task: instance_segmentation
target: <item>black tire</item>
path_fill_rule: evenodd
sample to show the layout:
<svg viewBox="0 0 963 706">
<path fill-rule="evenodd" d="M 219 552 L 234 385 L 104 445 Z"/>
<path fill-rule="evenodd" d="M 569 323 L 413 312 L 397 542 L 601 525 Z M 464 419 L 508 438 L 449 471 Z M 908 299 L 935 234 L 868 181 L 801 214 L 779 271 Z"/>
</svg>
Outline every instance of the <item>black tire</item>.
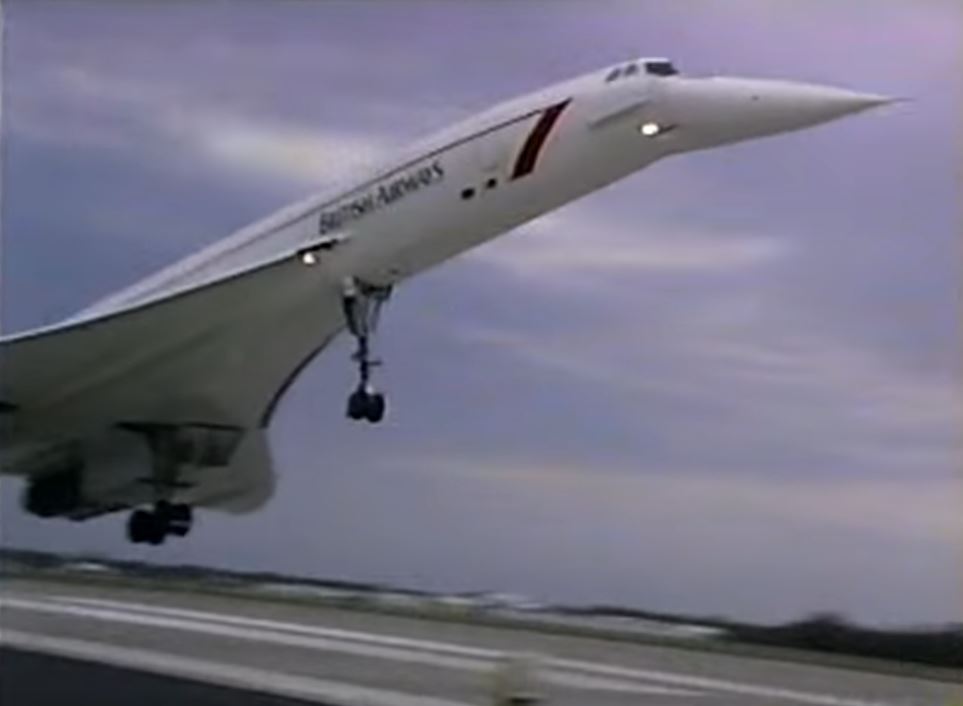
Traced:
<svg viewBox="0 0 963 706">
<path fill-rule="evenodd" d="M 127 525 L 127 535 L 130 542 L 137 544 L 147 542 L 150 535 L 153 522 L 153 514 L 145 510 L 140 509 L 134 511 L 129 517 Z"/>
<path fill-rule="evenodd" d="M 162 544 L 168 532 L 169 524 L 166 517 L 153 512 L 147 513 L 149 519 L 148 529 L 145 541 L 149 544 L 156 546 Z"/>
<path fill-rule="evenodd" d="M 366 417 L 366 413 L 369 395 L 362 389 L 358 389 L 349 396 L 346 411 L 347 417 L 353 420 L 360 420 Z"/>
<path fill-rule="evenodd" d="M 189 505 L 183 504 L 176 504 L 171 507 L 168 523 L 167 533 L 179 537 L 184 537 L 189 533 L 192 526 L 192 509 Z"/>
<path fill-rule="evenodd" d="M 193 519 L 193 510 L 190 505 L 183 503 L 179 503 L 172 506 L 170 516 L 171 520 L 180 523 L 192 524 Z"/>
<path fill-rule="evenodd" d="M 384 394 L 376 393 L 368 396 L 365 412 L 365 418 L 372 424 L 378 423 L 384 418 L 386 410 L 386 402 Z"/>
</svg>

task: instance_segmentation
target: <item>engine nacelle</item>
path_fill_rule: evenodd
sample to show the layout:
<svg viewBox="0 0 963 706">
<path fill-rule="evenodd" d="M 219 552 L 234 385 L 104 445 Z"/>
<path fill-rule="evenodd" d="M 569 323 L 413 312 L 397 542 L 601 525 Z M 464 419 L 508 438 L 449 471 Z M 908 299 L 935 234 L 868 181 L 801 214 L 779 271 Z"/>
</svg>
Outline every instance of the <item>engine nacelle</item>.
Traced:
<svg viewBox="0 0 963 706">
<path fill-rule="evenodd" d="M 82 474 L 80 466 L 54 472 L 36 479 L 29 483 L 23 494 L 22 505 L 27 512 L 45 518 L 67 515 L 81 508 L 83 503 L 82 488 Z"/>
<path fill-rule="evenodd" d="M 129 506 L 151 501 L 152 497 L 151 479 L 153 471 L 153 458 L 151 446 L 144 436 L 115 428 L 93 439 L 84 445 L 84 462 L 82 492 L 91 504 L 105 509 Z"/>
<path fill-rule="evenodd" d="M 171 430 L 172 454 L 176 462 L 181 465 L 215 467 L 227 466 L 231 461 L 238 446 L 244 436 L 243 431 L 232 427 L 223 427 L 212 425 L 190 425 Z"/>
<path fill-rule="evenodd" d="M 35 470 L 21 500 L 25 511 L 43 517 L 68 517 L 79 519 L 146 502 L 151 499 L 151 487 L 152 459 L 149 444 L 141 436 L 122 430 L 111 430 L 84 443 L 71 444 L 60 453 L 48 455 L 42 468 Z"/>
<path fill-rule="evenodd" d="M 23 495 L 22 504 L 26 511 L 42 517 L 65 517 L 77 520 L 154 502 L 159 498 L 236 513 L 249 512 L 263 505 L 274 492 L 274 478 L 269 448 L 263 429 L 245 431 L 237 428 L 208 425 L 160 426 L 132 425 L 125 428 L 112 429 L 99 436 L 44 452 L 33 459 L 27 474 L 31 479 Z M 171 477 L 155 478 L 155 454 L 164 454 L 167 462 L 160 464 L 173 470 Z"/>
</svg>

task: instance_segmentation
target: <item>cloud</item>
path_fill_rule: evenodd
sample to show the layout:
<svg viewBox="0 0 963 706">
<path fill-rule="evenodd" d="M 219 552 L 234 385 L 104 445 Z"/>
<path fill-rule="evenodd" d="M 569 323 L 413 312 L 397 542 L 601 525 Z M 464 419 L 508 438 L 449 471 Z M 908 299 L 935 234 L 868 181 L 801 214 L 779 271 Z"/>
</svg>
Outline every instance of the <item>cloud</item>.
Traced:
<svg viewBox="0 0 963 706">
<path fill-rule="evenodd" d="M 568 383 L 590 391 L 625 419 L 654 418 L 662 444 L 678 449 L 683 458 L 712 457 L 721 466 L 751 465 L 766 474 L 810 464 L 822 473 L 845 477 L 855 474 L 923 478 L 945 476 L 963 451 L 963 407 L 954 378 L 935 372 L 902 368 L 872 348 L 831 336 L 787 306 L 763 294 L 739 297 L 723 290 L 714 295 L 689 298 L 648 311 L 601 302 L 561 326 L 537 330 L 464 327 L 458 335 L 476 345 L 487 345 L 541 369 L 560 373 Z"/>
<path fill-rule="evenodd" d="M 493 266 L 519 277 L 544 283 L 553 280 L 556 285 L 563 285 L 567 276 L 645 272 L 656 273 L 710 273 L 737 270 L 765 265 L 787 256 L 791 250 L 788 241 L 761 235 L 727 233 L 702 224 L 673 222 L 669 223 L 648 220 L 636 228 L 626 221 L 607 221 L 595 211 L 583 209 L 579 211 L 566 210 L 545 216 L 524 227 L 504 244 L 472 251 L 468 256 L 472 261 Z"/>
<path fill-rule="evenodd" d="M 41 99 L 27 106 L 15 122 L 17 130 L 36 139 L 68 145 L 86 145 L 101 148 L 123 149 L 153 160 L 159 152 L 172 160 L 198 157 L 217 168 L 235 173 L 239 171 L 266 180 L 282 180 L 299 186 L 316 187 L 329 184 L 378 161 L 396 147 L 396 140 L 380 133 L 289 122 L 251 110 L 196 98 L 175 84 L 131 80 L 78 67 L 57 68 L 48 78 L 55 93 L 82 114 L 85 108 L 99 112 L 100 119 L 79 121 L 83 128 L 79 130 Z"/>
<path fill-rule="evenodd" d="M 895 537 L 952 544 L 963 537 L 963 518 L 957 510 L 963 495 L 963 484 L 950 477 L 923 484 L 914 478 L 855 478 L 843 479 L 801 474 L 791 479 L 732 473 L 721 474 L 711 469 L 679 469 L 644 466 L 623 466 L 602 471 L 597 467 L 519 462 L 506 458 L 427 457 L 401 461 L 424 474 L 452 476 L 467 481 L 498 487 L 499 493 L 536 506 L 549 505 L 604 513 L 623 518 L 638 518 L 647 527 L 683 513 L 695 517 L 741 516 L 750 523 L 764 525 L 791 524 L 796 531 L 831 527 L 835 530 L 869 532 L 882 538 Z"/>
<path fill-rule="evenodd" d="M 311 129 L 301 126 L 257 122 L 237 117 L 208 114 L 162 118 L 159 127 L 168 135 L 186 140 L 189 148 L 198 149 L 210 160 L 226 168 L 247 170 L 260 176 L 285 179 L 310 185 L 329 183 L 363 167 L 374 164 L 391 151 L 392 141 L 380 135 Z"/>
</svg>

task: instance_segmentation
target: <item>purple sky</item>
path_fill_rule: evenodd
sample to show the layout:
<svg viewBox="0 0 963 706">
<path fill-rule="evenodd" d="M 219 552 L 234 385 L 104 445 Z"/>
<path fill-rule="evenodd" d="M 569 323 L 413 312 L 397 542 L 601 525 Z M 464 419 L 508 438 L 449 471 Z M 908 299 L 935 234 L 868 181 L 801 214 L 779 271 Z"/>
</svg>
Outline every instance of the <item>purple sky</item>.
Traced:
<svg viewBox="0 0 963 706">
<path fill-rule="evenodd" d="M 47 323 L 415 138 L 499 100 L 631 56 L 670 55 L 684 71 L 798 79 L 911 98 L 911 102 L 796 134 L 670 159 L 404 285 L 385 315 L 382 344 L 393 414 L 382 428 L 353 425 L 342 418 L 343 397 L 353 384 L 348 341 L 339 341 L 307 371 L 286 399 L 272 429 L 280 483 L 267 510 L 241 519 L 204 514 L 190 540 L 155 549 L 125 545 L 122 515 L 74 527 L 25 517 L 16 507 L 19 483 L 3 481 L 3 539 L 12 545 L 392 582 L 427 589 L 495 589 L 572 602 L 618 602 L 652 609 L 780 620 L 829 609 L 872 623 L 961 620 L 961 459 L 959 142 L 963 8 L 952 0 L 621 2 L 272 2 L 141 3 L 8 1 L 4 115 L 3 310 L 6 331 Z"/>
</svg>

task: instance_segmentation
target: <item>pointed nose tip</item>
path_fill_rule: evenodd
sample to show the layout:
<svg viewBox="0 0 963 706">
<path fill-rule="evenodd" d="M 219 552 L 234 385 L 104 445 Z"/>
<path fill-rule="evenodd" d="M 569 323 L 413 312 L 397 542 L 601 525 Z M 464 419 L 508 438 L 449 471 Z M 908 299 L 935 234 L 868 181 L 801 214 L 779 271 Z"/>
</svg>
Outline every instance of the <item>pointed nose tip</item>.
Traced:
<svg viewBox="0 0 963 706">
<path fill-rule="evenodd" d="M 894 102 L 893 98 L 881 95 L 819 85 L 789 82 L 761 81 L 752 83 L 752 93 L 757 102 L 756 114 L 761 126 L 765 124 L 774 132 L 790 131 L 813 126 Z"/>
<path fill-rule="evenodd" d="M 725 144 L 808 128 L 853 114 L 897 102 L 903 99 L 814 84 L 766 79 L 753 79 L 730 77 L 679 79 L 666 88 L 668 121 L 684 126 L 679 135 L 685 135 L 686 144 L 701 147 Z"/>
<path fill-rule="evenodd" d="M 827 88 L 813 89 L 811 98 L 811 109 L 824 113 L 827 120 L 898 102 L 900 99 L 882 95 L 858 92 L 841 89 Z"/>
</svg>

